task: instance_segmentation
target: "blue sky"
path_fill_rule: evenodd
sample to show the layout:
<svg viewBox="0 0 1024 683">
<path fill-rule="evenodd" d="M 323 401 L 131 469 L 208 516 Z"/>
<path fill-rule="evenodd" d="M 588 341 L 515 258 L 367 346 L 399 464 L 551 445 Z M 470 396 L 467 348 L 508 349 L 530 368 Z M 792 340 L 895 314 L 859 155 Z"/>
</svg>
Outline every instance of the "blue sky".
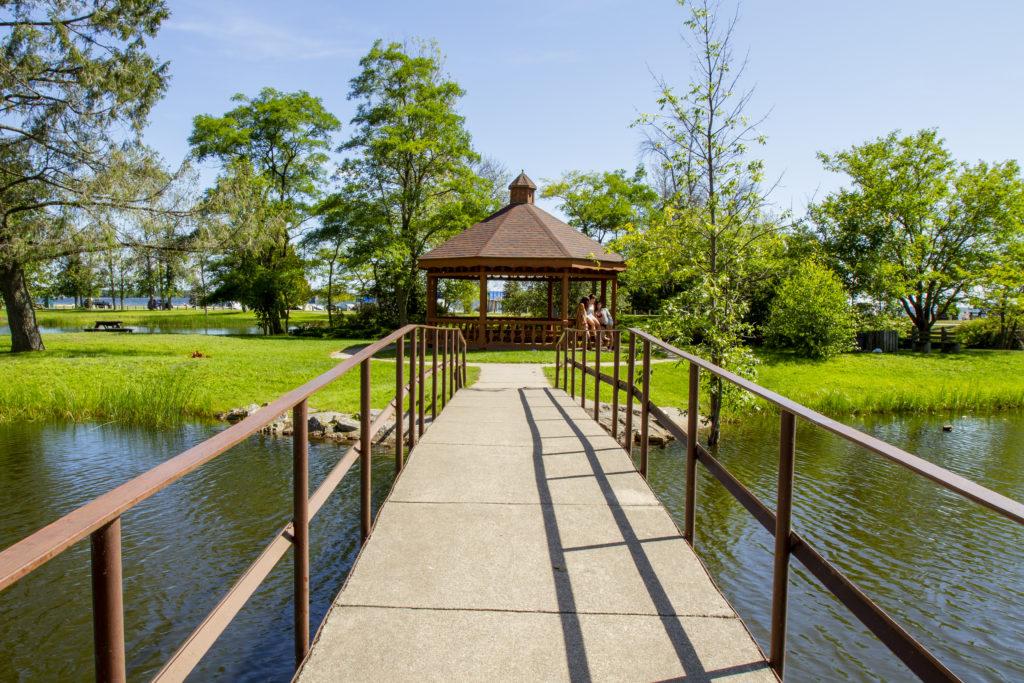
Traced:
<svg viewBox="0 0 1024 683">
<path fill-rule="evenodd" d="M 447 69 L 468 92 L 461 105 L 478 152 L 497 158 L 514 171 L 524 168 L 533 179 L 555 178 L 568 169 L 632 169 L 638 161 L 638 132 L 629 126 L 639 113 L 654 110 L 653 72 L 682 87 L 689 81 L 691 57 L 680 37 L 685 12 L 670 0 L 420 1 L 261 2 L 170 0 L 172 15 L 155 42 L 154 52 L 171 63 L 172 81 L 167 97 L 155 108 L 145 139 L 174 164 L 183 159 L 194 114 L 225 112 L 233 93 L 253 94 L 267 84 L 283 90 L 305 89 L 320 97 L 346 125 L 354 107 L 345 97 L 359 59 L 377 37 L 399 40 L 414 36 L 436 39 L 447 56 Z M 958 2 L 939 0 L 790 1 L 746 0 L 735 39 L 737 51 L 750 53 L 745 82 L 756 89 L 749 113 L 770 115 L 761 128 L 769 140 L 759 151 L 772 177 L 783 176 L 774 203 L 801 213 L 808 200 L 835 188 L 842 179 L 825 173 L 814 156 L 817 150 L 836 150 L 897 129 L 938 128 L 955 154 L 964 160 L 1021 158 L 1024 154 L 1020 120 L 1024 95 L 1023 3 L 1014 0 Z M 736 4 L 726 0 L 722 9 L 731 13 Z"/>
</svg>

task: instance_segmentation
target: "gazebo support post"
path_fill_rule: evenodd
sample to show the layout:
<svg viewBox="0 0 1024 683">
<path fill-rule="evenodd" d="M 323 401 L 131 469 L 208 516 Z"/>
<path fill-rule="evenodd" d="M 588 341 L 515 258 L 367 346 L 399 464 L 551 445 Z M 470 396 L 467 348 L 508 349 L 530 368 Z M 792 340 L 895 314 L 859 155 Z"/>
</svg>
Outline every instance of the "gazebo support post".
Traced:
<svg viewBox="0 0 1024 683">
<path fill-rule="evenodd" d="M 611 314 L 614 325 L 618 325 L 617 308 L 617 276 L 612 281 L 611 308 Z"/>
<path fill-rule="evenodd" d="M 607 279 L 601 279 L 601 290 L 600 301 L 606 306 L 608 302 L 607 297 Z"/>
<path fill-rule="evenodd" d="M 437 277 L 428 273 L 427 280 L 427 296 L 426 307 L 427 323 L 433 325 L 436 320 L 437 286 Z"/>
<path fill-rule="evenodd" d="M 567 271 L 563 271 L 561 278 L 561 306 L 560 317 L 562 321 L 563 329 L 567 329 L 570 324 L 569 299 L 569 280 Z"/>
<path fill-rule="evenodd" d="M 486 322 L 488 298 L 487 295 L 487 280 L 486 271 L 481 270 L 479 277 L 479 294 L 480 298 L 479 309 L 479 316 L 477 341 L 480 349 L 486 347 Z"/>
<path fill-rule="evenodd" d="M 550 320 L 553 316 L 553 279 L 549 278 L 547 280 L 547 318 Z"/>
</svg>

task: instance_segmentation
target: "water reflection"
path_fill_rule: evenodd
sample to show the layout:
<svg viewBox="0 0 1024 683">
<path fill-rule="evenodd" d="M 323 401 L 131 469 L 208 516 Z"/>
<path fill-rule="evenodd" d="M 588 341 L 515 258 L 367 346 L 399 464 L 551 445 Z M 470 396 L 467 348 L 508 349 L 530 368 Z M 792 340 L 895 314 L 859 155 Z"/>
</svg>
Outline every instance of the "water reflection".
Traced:
<svg viewBox="0 0 1024 683">
<path fill-rule="evenodd" d="M 123 518 L 124 583 L 129 677 L 150 678 L 291 517 L 291 441 L 254 437 L 129 512 Z M 159 432 L 113 426 L 0 424 L 0 547 L 4 547 L 98 495 L 208 437 L 220 426 L 196 424 Z M 93 675 L 88 543 L 84 541 L 0 595 L 0 680 L 74 680 Z M 237 680 L 289 680 L 292 663 L 291 559 L 286 556 L 196 670 L 194 680 L 222 676 Z M 353 470 L 311 523 L 311 611 L 315 630 L 353 562 L 358 548 L 358 475 Z M 310 450 L 311 489 L 318 485 L 343 452 L 339 446 L 313 443 Z M 374 504 L 379 505 L 393 480 L 393 460 L 387 456 L 374 458 Z"/>
<path fill-rule="evenodd" d="M 896 465 L 818 429 L 802 424 L 798 429 L 796 478 L 794 488 L 794 528 L 965 680 L 1024 680 L 1024 632 L 1018 627 L 1024 599 L 1024 532 L 1018 525 L 950 493 Z M 869 418 L 853 425 L 1019 501 L 1024 497 L 1024 413 L 989 416 Z M 908 671 L 795 561 L 790 598 L 787 680 L 819 680 L 839 677 L 856 680 L 901 680 L 913 678 Z M 765 650 L 769 641 L 772 538 L 711 476 L 699 467 L 696 547 L 715 578 Z M 774 507 L 778 450 L 778 420 L 759 418 L 726 427 L 718 454 L 723 463 L 770 507 Z M 676 446 L 651 452 L 651 483 L 681 525 L 682 521 L 684 450 Z M 953 432 L 942 432 L 943 423 L 953 423 Z"/>
</svg>

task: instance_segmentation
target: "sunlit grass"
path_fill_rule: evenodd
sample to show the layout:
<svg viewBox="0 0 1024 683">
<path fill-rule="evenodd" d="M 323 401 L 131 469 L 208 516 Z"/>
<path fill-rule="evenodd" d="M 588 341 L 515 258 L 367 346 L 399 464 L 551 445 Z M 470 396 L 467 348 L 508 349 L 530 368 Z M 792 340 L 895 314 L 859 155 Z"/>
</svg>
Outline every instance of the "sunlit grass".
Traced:
<svg viewBox="0 0 1024 683">
<path fill-rule="evenodd" d="M 0 338 L 0 421 L 31 420 L 112 421 L 140 424 L 163 425 L 187 419 L 208 418 L 235 407 L 270 401 L 337 365 L 341 361 L 330 357 L 332 352 L 364 340 L 328 340 L 281 337 L 223 337 L 200 335 L 118 335 L 72 333 L 47 336 L 45 352 L 9 354 L 9 338 Z M 310 398 L 310 409 L 357 412 L 359 404 L 359 374 L 356 368 Z M 375 360 L 372 364 L 371 404 L 379 409 L 395 395 L 395 363 Z M 471 367 L 469 379 L 474 381 L 479 371 Z"/>
<path fill-rule="evenodd" d="M 846 354 L 827 361 L 809 361 L 778 354 L 764 354 L 758 369 L 757 383 L 814 410 L 834 416 L 874 413 L 911 413 L 961 411 L 990 411 L 1024 407 L 1024 353 L 1013 351 L 972 351 L 959 354 Z M 652 364 L 651 398 L 658 405 L 685 408 L 687 403 L 688 366 L 677 363 Z M 762 402 L 727 408 L 729 414 L 736 415 L 768 407 Z M 610 402 L 611 390 L 606 384 L 602 389 L 601 400 Z M 587 377 L 587 395 L 592 398 L 593 378 Z M 555 369 L 551 367 L 544 369 L 550 381 L 554 381 Z M 707 395 L 702 391 L 701 404 L 707 406 Z M 706 374 L 702 372 L 702 387 L 707 387 Z M 625 379 L 627 369 L 623 365 L 619 375 Z M 577 371 L 576 386 L 579 391 L 581 376 Z M 611 374 L 611 368 L 604 368 L 604 373 Z"/>
</svg>

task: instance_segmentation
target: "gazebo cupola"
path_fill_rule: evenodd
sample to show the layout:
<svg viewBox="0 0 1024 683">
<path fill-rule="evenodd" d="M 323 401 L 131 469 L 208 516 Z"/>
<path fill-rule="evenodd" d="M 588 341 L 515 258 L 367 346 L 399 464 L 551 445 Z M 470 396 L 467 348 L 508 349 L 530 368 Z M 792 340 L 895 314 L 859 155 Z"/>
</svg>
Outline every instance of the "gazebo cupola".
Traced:
<svg viewBox="0 0 1024 683">
<path fill-rule="evenodd" d="M 614 317 L 617 312 L 617 274 L 626 268 L 623 258 L 535 205 L 534 200 L 537 185 L 522 171 L 511 183 L 509 204 L 420 257 L 418 264 L 427 274 L 427 324 L 458 327 L 472 346 L 478 348 L 529 348 L 550 347 L 573 321 L 574 307 L 569 298 L 571 283 L 583 281 L 592 282 L 595 290 L 600 282 L 601 299 L 607 301 Z M 521 280 L 547 283 L 546 317 L 489 316 L 488 279 L 499 280 Z M 479 309 L 474 313 L 438 315 L 437 282 L 443 279 L 476 280 L 479 284 Z M 609 281 L 611 285 L 611 299 L 607 299 Z"/>
<path fill-rule="evenodd" d="M 520 174 L 509 186 L 510 194 L 510 205 L 523 204 L 534 204 L 534 195 L 536 190 L 536 186 L 530 178 L 522 170 Z"/>
</svg>

